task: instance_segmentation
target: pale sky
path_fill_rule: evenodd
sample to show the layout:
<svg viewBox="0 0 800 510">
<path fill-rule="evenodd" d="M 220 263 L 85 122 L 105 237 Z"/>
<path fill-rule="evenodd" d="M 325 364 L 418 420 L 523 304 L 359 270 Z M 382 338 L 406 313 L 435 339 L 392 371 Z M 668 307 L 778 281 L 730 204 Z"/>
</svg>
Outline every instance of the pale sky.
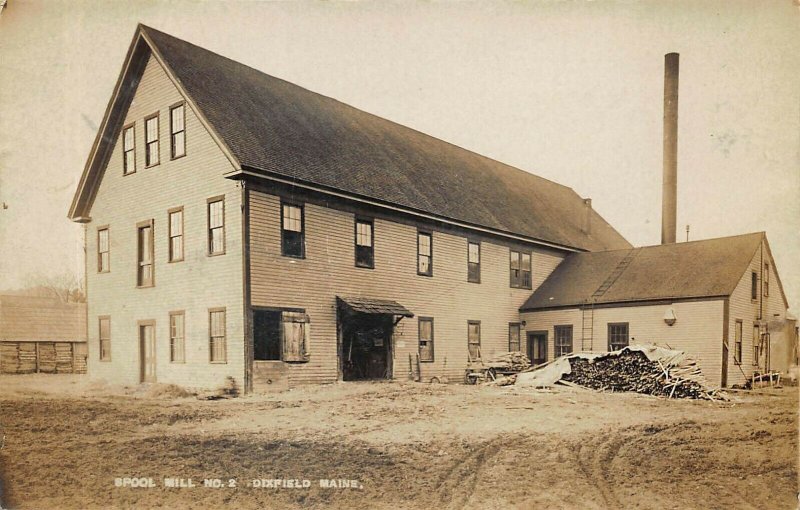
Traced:
<svg viewBox="0 0 800 510">
<path fill-rule="evenodd" d="M 0 200 L 9 206 L 0 210 L 0 289 L 21 286 L 27 274 L 82 271 L 80 228 L 66 220 L 67 210 L 138 21 L 261 70 L 362 109 L 569 186 L 593 200 L 593 206 L 634 245 L 657 244 L 660 239 L 663 79 L 663 54 L 674 51 L 681 53 L 679 125 L 678 238 L 685 240 L 685 224 L 691 224 L 691 240 L 766 230 L 791 307 L 800 310 L 800 6 L 798 0 L 694 2 L 570 2 L 400 3 L 322 2 L 309 3 L 149 1 L 138 2 L 42 1 L 11 0 L 0 16 Z"/>
</svg>

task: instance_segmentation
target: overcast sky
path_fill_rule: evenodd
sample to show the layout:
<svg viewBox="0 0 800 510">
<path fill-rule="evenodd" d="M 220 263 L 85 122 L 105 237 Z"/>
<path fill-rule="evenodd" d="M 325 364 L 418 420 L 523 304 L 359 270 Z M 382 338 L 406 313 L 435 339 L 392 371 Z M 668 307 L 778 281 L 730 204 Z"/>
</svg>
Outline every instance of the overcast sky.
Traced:
<svg viewBox="0 0 800 510">
<path fill-rule="evenodd" d="M 663 54 L 680 52 L 678 237 L 685 240 L 685 224 L 691 224 L 691 240 L 765 230 L 793 310 L 800 302 L 800 6 L 797 0 L 734 2 L 620 2 L 372 3 L 350 2 L 305 3 L 148 1 L 144 2 L 35 1 L 11 0 L 0 16 L 0 198 L 9 208 L 0 210 L 0 289 L 21 286 L 27 274 L 82 271 L 80 228 L 66 220 L 67 210 L 138 21 L 320 93 L 566 185 L 593 199 L 593 206 L 635 246 L 660 242 L 663 78 Z"/>
</svg>

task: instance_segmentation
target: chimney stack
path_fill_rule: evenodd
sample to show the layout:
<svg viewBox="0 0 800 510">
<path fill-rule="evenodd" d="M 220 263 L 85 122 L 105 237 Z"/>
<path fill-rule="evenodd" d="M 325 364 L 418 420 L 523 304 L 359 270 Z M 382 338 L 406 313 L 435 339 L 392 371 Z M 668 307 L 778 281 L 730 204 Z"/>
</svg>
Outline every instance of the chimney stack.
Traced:
<svg viewBox="0 0 800 510">
<path fill-rule="evenodd" d="M 591 236 L 591 226 L 592 210 L 592 198 L 586 198 L 582 201 L 584 201 L 585 216 L 584 219 L 583 232 Z"/>
<path fill-rule="evenodd" d="M 678 115 L 679 57 L 679 53 L 667 53 L 665 57 L 664 92 L 663 133 L 663 175 L 662 208 L 662 227 L 661 244 L 676 243 L 677 203 L 677 154 L 678 142 L 677 137 Z"/>
</svg>

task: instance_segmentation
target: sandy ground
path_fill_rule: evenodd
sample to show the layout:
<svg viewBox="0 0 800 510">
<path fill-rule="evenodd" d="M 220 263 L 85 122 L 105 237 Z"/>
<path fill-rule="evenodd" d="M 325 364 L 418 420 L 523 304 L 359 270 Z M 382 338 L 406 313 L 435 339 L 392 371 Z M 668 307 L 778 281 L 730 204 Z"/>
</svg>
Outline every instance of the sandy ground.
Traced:
<svg viewBox="0 0 800 510">
<path fill-rule="evenodd" d="M 548 392 L 504 388 L 412 383 L 349 383 L 299 389 L 276 394 L 217 401 L 177 398 L 162 388 L 113 388 L 87 382 L 79 376 L 0 376 L 0 425 L 4 439 L 0 453 L 3 508 L 215 508 L 226 503 L 239 508 L 538 508 L 751 508 L 768 509 L 798 508 L 798 388 L 735 393 L 735 402 L 676 401 L 631 394 L 604 394 L 569 388 Z M 309 479 L 310 488 L 253 488 L 253 479 Z M 152 477 L 154 488 L 115 487 L 115 477 Z M 322 488 L 320 479 L 357 480 L 356 488 Z M 164 488 L 165 477 L 191 479 L 196 487 Z M 220 479 L 223 487 L 203 487 L 203 479 Z"/>
</svg>

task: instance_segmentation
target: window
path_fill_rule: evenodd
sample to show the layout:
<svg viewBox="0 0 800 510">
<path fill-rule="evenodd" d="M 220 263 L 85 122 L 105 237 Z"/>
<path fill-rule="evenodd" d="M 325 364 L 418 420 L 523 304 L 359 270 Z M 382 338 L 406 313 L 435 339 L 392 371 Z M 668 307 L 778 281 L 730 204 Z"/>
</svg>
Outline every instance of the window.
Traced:
<svg viewBox="0 0 800 510">
<path fill-rule="evenodd" d="M 510 250 L 510 286 L 513 288 L 520 288 L 531 289 L 531 254 L 528 253 Z"/>
<path fill-rule="evenodd" d="M 110 332 L 110 317 L 104 316 L 99 318 L 99 357 L 100 361 L 110 361 L 111 357 L 110 348 L 110 343 L 111 339 Z"/>
<path fill-rule="evenodd" d="M 297 258 L 305 258 L 304 241 L 304 209 L 302 206 L 284 203 L 282 206 L 282 255 Z"/>
<path fill-rule="evenodd" d="M 573 325 L 558 325 L 554 327 L 554 339 L 555 357 L 563 356 L 573 352 Z"/>
<path fill-rule="evenodd" d="M 224 222 L 225 218 L 224 211 L 224 197 L 215 197 L 208 200 L 208 254 L 211 255 L 225 254 L 225 237 Z"/>
<path fill-rule="evenodd" d="M 185 107 L 183 103 L 170 108 L 170 122 L 171 144 L 171 158 L 174 159 L 184 156 L 186 154 L 185 147 Z"/>
<path fill-rule="evenodd" d="M 629 344 L 628 329 L 628 323 L 610 323 L 608 326 L 608 351 L 614 351 L 619 350 L 628 345 Z"/>
<path fill-rule="evenodd" d="M 468 242 L 468 282 L 476 283 L 480 283 L 480 244 L 476 242 Z"/>
<path fill-rule="evenodd" d="M 110 269 L 110 256 L 109 235 L 109 231 L 108 227 L 103 227 L 98 229 L 97 234 L 97 253 L 98 257 L 97 262 L 97 268 L 98 272 L 108 272 Z"/>
<path fill-rule="evenodd" d="M 768 297 L 769 295 L 770 268 L 769 264 L 765 262 L 764 266 L 763 281 L 763 293 L 764 297 Z"/>
<path fill-rule="evenodd" d="M 224 308 L 209 309 L 209 338 L 210 360 L 213 363 L 223 363 L 227 361 L 226 354 L 226 312 Z"/>
<path fill-rule="evenodd" d="M 126 175 L 136 172 L 135 163 L 135 137 L 134 124 L 123 128 L 123 174 Z"/>
<path fill-rule="evenodd" d="M 761 340 L 759 326 L 754 324 L 753 331 L 753 336 L 752 340 L 753 346 L 753 357 L 752 364 L 756 366 L 759 364 L 760 350 L 760 344 Z"/>
<path fill-rule="evenodd" d="M 432 234 L 425 232 L 418 232 L 418 275 L 428 276 L 432 276 Z"/>
<path fill-rule="evenodd" d="M 742 360 L 742 341 L 743 327 L 742 320 L 736 320 L 735 326 L 734 337 L 734 362 L 737 364 L 741 364 Z"/>
<path fill-rule="evenodd" d="M 137 286 L 142 287 L 146 287 L 154 285 L 153 240 L 153 224 L 152 219 L 137 225 L 138 260 L 137 267 Z"/>
<path fill-rule="evenodd" d="M 420 317 L 418 323 L 419 333 L 418 331 L 419 341 L 419 360 L 422 362 L 434 362 L 434 318 Z"/>
<path fill-rule="evenodd" d="M 181 363 L 185 362 L 185 314 L 182 312 L 171 312 L 169 316 L 170 318 L 170 361 L 173 362 Z"/>
<path fill-rule="evenodd" d="M 509 323 L 509 344 L 508 348 L 509 352 L 519 352 L 521 349 L 520 345 L 521 331 L 521 327 L 520 323 Z"/>
<path fill-rule="evenodd" d="M 755 301 L 756 300 L 758 299 L 758 276 L 756 272 L 752 272 L 751 275 L 751 300 Z"/>
<path fill-rule="evenodd" d="M 146 167 L 157 165 L 159 161 L 159 118 L 157 113 L 152 116 L 145 119 L 145 163 Z"/>
<path fill-rule="evenodd" d="M 169 238 L 169 261 L 172 262 L 182 261 L 184 257 L 183 230 L 183 207 L 172 209 L 168 212 L 168 220 L 169 230 L 168 234 Z"/>
<path fill-rule="evenodd" d="M 477 360 L 481 360 L 481 353 L 480 328 L 481 324 L 480 321 L 468 321 L 468 349 L 469 361 Z"/>
<path fill-rule="evenodd" d="M 374 268 L 374 251 L 373 228 L 373 222 L 370 220 L 357 219 L 355 226 L 355 264 L 357 267 Z"/>
<path fill-rule="evenodd" d="M 263 361 L 308 361 L 307 347 L 310 333 L 310 318 L 301 310 L 256 309 L 253 316 L 254 324 L 254 360 Z"/>
</svg>

